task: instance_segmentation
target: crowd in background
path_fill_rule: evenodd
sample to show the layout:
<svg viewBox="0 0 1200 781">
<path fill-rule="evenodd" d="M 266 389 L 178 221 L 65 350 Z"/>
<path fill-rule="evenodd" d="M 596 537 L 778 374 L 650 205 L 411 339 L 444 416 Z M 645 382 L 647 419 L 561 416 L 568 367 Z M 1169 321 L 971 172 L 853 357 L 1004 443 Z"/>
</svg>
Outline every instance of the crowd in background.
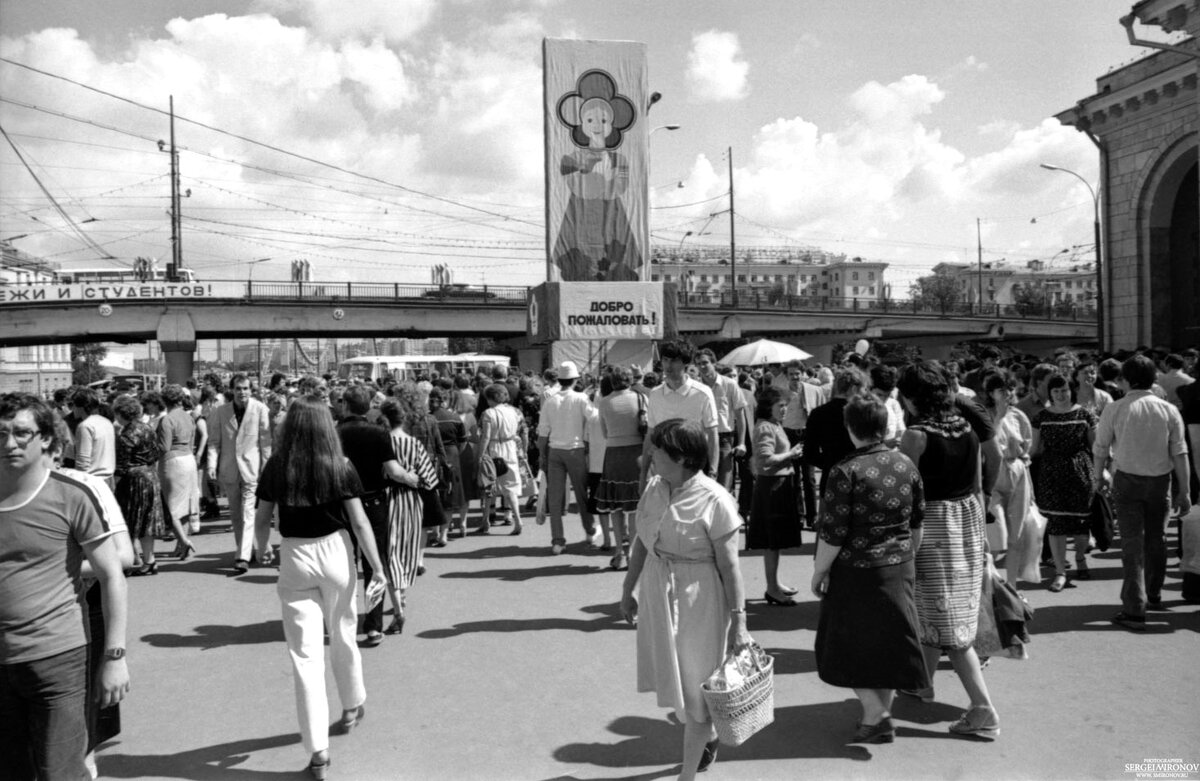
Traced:
<svg viewBox="0 0 1200 781">
<path fill-rule="evenodd" d="M 628 572 L 622 606 L 632 620 L 647 563 L 665 555 L 663 519 L 681 511 L 712 514 L 712 496 L 719 494 L 721 546 L 745 531 L 745 549 L 763 551 L 766 602 L 783 608 L 799 604 L 799 592 L 780 571 L 780 552 L 798 547 L 808 529 L 819 539 L 812 591 L 823 603 L 817 653 L 822 680 L 855 689 L 864 706 L 855 741 L 891 741 L 890 704 L 896 690 L 930 702 L 938 657 L 948 654 L 972 704 L 951 731 L 995 738 L 1000 724 L 982 675 L 980 632 L 996 625 L 992 592 L 1044 581 L 1052 593 L 1090 576 L 1088 558 L 1100 515 L 1115 516 L 1125 572 L 1116 624 L 1138 631 L 1162 601 L 1168 511 L 1184 514 L 1199 487 L 1200 393 L 1195 348 L 1175 353 L 1145 349 L 1113 356 L 1082 355 L 1063 349 L 1046 358 L 1007 355 L 992 345 L 961 361 L 885 363 L 853 351 L 830 366 L 797 361 L 758 367 L 725 367 L 712 351 L 673 340 L 659 344 L 656 371 L 612 365 L 586 375 L 571 360 L 542 372 L 429 375 L 387 383 L 277 374 L 261 386 L 242 373 L 225 379 L 214 373 L 160 390 L 71 388 L 54 393 L 56 461 L 111 488 L 127 526 L 132 576 L 157 575 L 156 540 L 174 540 L 174 556 L 184 561 L 224 495 L 234 533 L 234 571 L 278 565 L 302 729 L 317 778 L 328 765 L 323 684 L 309 665 L 327 621 L 347 732 L 364 716 L 358 649 L 404 631 L 407 592 L 425 571 L 424 550 L 500 527 L 520 536 L 529 518 L 550 524 L 552 555 L 567 552 L 568 483 L 574 490 L 584 549 L 610 552 L 609 568 Z M 354 596 L 359 555 L 367 582 L 378 590 L 356 640 Z M 699 726 L 685 740 L 685 761 L 711 762 L 716 746 Z M 719 649 L 749 641 L 743 621 L 706 627 Z M 705 723 L 691 694 L 664 695 L 661 679 L 651 683 L 691 725 Z M 737 588 L 714 598 L 712 609 L 744 614 L 739 573 Z M 1023 633 L 1017 629 L 988 651 L 1022 655 Z M 674 491 L 707 480 L 689 506 Z M 727 584 L 730 563 L 719 557 L 710 577 Z M 383 595 L 390 597 L 393 620 L 383 628 Z M 337 534 L 337 547 L 315 548 L 312 541 Z"/>
</svg>

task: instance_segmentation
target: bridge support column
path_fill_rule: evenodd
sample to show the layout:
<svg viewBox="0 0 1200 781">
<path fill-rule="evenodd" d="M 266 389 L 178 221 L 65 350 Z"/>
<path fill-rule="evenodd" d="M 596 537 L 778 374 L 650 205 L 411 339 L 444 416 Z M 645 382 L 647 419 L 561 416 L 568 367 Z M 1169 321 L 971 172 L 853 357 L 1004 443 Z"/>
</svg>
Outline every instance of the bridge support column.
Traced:
<svg viewBox="0 0 1200 781">
<path fill-rule="evenodd" d="M 166 382 L 181 384 L 194 375 L 194 362 L 196 347 L 195 329 L 190 316 L 184 311 L 168 309 L 159 320 L 157 331 L 157 338 L 166 363 Z"/>
</svg>

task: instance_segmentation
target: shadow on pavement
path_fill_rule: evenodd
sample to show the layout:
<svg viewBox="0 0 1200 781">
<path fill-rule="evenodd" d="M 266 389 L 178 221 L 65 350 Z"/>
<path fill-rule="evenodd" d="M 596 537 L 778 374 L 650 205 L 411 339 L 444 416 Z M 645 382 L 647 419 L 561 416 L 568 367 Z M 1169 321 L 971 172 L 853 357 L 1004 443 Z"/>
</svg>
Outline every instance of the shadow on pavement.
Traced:
<svg viewBox="0 0 1200 781">
<path fill-rule="evenodd" d="M 206 650 L 232 645 L 240 645 L 283 642 L 284 638 L 281 619 L 246 625 L 204 625 L 195 627 L 195 635 L 153 634 L 142 636 L 141 640 L 155 647 L 168 648 L 198 648 Z"/>
<path fill-rule="evenodd" d="M 243 769 L 236 767 L 256 752 L 300 743 L 301 739 L 298 733 L 243 740 L 173 754 L 155 755 L 131 755 L 106 752 L 100 755 L 98 761 L 101 778 L 157 778 L 190 779 L 196 781 L 247 781 L 307 777 L 302 766 L 287 770 L 273 771 Z"/>
<path fill-rule="evenodd" d="M 739 747 L 720 746 L 717 764 L 735 761 L 813 758 L 841 758 L 854 761 L 867 761 L 873 757 L 865 746 L 844 744 L 853 732 L 861 712 L 856 698 L 840 702 L 776 708 L 774 722 Z M 631 779 L 656 778 L 679 772 L 678 760 L 682 752 L 683 730 L 672 716 L 669 721 L 636 717 L 621 717 L 608 726 L 611 732 L 628 738 L 615 743 L 579 743 L 562 746 L 553 752 L 554 759 L 563 762 L 612 768 L 635 767 L 673 763 L 669 770 L 645 774 L 614 777 Z"/>
<path fill-rule="evenodd" d="M 606 570 L 593 566 L 568 564 L 557 565 L 530 569 L 520 568 L 442 573 L 438 577 L 452 579 L 492 579 L 511 582 L 522 582 L 537 578 L 570 575 L 595 575 Z"/>
<path fill-rule="evenodd" d="M 425 639 L 443 639 L 471 633 L 511 633 L 529 631 L 570 630 L 584 632 L 595 632 L 616 629 L 634 629 L 634 626 L 626 623 L 619 617 L 619 606 L 615 603 L 586 606 L 581 608 L 580 612 L 598 614 L 596 618 L 586 620 L 555 617 L 540 619 L 502 619 L 461 623 L 450 627 L 428 630 L 418 633 L 417 637 Z"/>
</svg>

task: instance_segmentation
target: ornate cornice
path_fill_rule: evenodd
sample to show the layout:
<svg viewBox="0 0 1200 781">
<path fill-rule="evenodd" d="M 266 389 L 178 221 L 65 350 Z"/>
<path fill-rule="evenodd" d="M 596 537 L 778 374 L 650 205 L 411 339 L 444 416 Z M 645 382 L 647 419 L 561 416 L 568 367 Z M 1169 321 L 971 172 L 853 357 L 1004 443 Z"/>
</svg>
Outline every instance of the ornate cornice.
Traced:
<svg viewBox="0 0 1200 781">
<path fill-rule="evenodd" d="M 1082 100 L 1074 107 L 1056 115 L 1061 123 L 1074 126 L 1080 130 L 1102 134 L 1107 128 L 1121 124 L 1127 114 L 1136 114 L 1144 108 L 1152 109 L 1162 102 L 1169 102 L 1181 99 L 1192 100 L 1197 86 L 1197 62 L 1193 60 L 1182 60 L 1178 64 L 1117 89 L 1103 91 Z"/>
</svg>

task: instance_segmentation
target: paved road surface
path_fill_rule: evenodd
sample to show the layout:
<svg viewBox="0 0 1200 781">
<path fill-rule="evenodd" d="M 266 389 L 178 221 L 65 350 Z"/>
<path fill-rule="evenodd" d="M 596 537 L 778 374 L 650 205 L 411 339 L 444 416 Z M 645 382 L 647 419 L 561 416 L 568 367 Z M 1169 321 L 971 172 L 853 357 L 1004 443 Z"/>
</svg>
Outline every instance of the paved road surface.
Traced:
<svg viewBox="0 0 1200 781">
<path fill-rule="evenodd" d="M 572 546 L 565 556 L 549 556 L 549 528 L 531 525 L 517 538 L 498 526 L 489 537 L 469 537 L 427 554 L 428 571 L 412 589 L 406 633 L 363 652 L 369 697 L 365 722 L 353 734 L 333 739 L 331 779 L 648 779 L 675 777 L 683 732 L 652 696 L 635 692 L 634 632 L 616 617 L 622 575 L 605 569 L 609 556 Z M 846 746 L 860 712 L 852 692 L 820 683 L 812 651 L 819 605 L 810 599 L 791 609 L 762 603 L 763 579 L 759 556 L 743 553 L 750 631 L 776 658 L 776 722 L 739 749 L 724 748 L 708 779 L 867 778 L 1132 779 L 1124 765 L 1152 758 L 1200 762 L 1200 607 L 1181 603 L 1177 559 L 1171 558 L 1163 613 L 1152 614 L 1152 630 L 1140 636 L 1107 623 L 1119 604 L 1120 551 L 1092 555 L 1093 578 L 1055 595 L 1036 585 L 1025 590 L 1037 612 L 1030 661 L 993 660 L 985 673 L 1004 726 L 999 741 L 989 743 L 949 736 L 946 729 L 966 705 L 966 696 L 945 661 L 936 678 L 937 703 L 898 702 L 895 711 L 899 737 L 892 746 Z M 184 564 L 162 556 L 159 576 L 130 579 L 129 659 L 134 688 L 122 709 L 123 733 L 101 750 L 99 764 L 103 777 L 248 781 L 302 777 L 307 758 L 297 731 L 292 679 L 282 635 L 273 568 L 231 578 L 232 538 L 226 521 L 213 521 L 196 540 L 200 555 Z M 811 533 L 807 546 L 783 558 L 781 573 L 806 595 L 811 571 Z M 330 677 L 331 708 L 338 708 Z"/>
</svg>

